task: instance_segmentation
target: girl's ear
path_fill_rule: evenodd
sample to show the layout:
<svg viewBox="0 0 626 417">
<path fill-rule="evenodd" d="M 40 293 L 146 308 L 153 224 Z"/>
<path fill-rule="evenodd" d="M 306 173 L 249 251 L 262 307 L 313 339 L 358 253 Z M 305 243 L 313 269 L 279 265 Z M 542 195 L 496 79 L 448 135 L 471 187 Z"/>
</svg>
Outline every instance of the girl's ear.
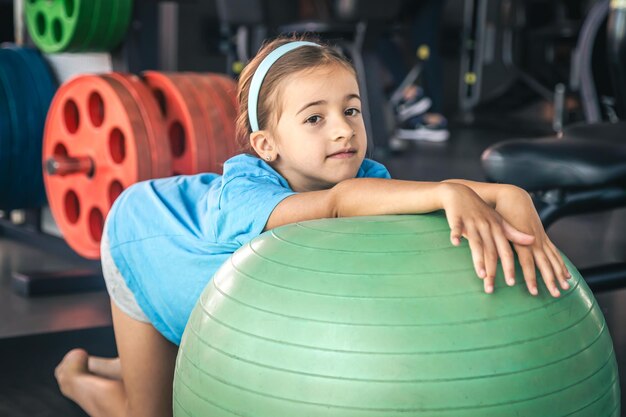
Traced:
<svg viewBox="0 0 626 417">
<path fill-rule="evenodd" d="M 275 144 L 273 138 L 270 133 L 266 130 L 260 130 L 250 134 L 250 143 L 252 147 L 259 156 L 263 159 L 269 161 L 275 160 L 277 156 L 277 152 Z"/>
</svg>

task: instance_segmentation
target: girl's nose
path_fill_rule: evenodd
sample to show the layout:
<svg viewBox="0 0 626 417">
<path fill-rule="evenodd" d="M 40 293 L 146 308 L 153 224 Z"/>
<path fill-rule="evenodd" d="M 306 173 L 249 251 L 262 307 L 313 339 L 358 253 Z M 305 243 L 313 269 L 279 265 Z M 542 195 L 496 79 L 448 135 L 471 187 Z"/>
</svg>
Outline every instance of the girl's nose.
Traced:
<svg viewBox="0 0 626 417">
<path fill-rule="evenodd" d="M 340 120 L 337 124 L 333 133 L 333 140 L 349 140 L 355 135 L 355 131 L 351 125 L 344 120 Z"/>
</svg>

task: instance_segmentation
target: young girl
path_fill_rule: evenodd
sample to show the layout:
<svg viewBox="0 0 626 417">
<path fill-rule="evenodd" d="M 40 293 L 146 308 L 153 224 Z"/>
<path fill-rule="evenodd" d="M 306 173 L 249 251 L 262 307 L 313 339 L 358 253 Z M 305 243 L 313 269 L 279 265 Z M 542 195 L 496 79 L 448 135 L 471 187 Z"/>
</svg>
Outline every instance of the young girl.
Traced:
<svg viewBox="0 0 626 417">
<path fill-rule="evenodd" d="M 330 47 L 302 40 L 278 39 L 266 44 L 240 76 L 239 87 L 240 114 L 237 126 L 246 152 L 225 162 L 222 177 L 211 173 L 142 182 L 130 188 L 117 200 L 109 216 L 102 245 L 102 264 L 112 302 L 112 313 L 119 359 L 92 358 L 82 349 L 71 350 L 55 370 L 61 391 L 93 416 L 170 416 L 172 412 L 172 387 L 175 356 L 186 323 L 196 300 L 219 266 L 238 248 L 264 231 L 290 223 L 312 219 L 385 214 L 424 213 L 444 209 L 451 229 L 451 243 L 458 246 L 463 236 L 468 240 L 476 272 L 483 280 L 485 292 L 492 293 L 498 258 L 502 265 L 507 284 L 514 285 L 514 258 L 511 246 L 516 250 L 530 294 L 537 295 L 535 270 L 537 266 L 552 296 L 559 297 L 559 288 L 568 289 L 568 273 L 557 250 L 546 235 L 530 199 L 526 192 L 513 186 L 452 180 L 436 183 L 391 180 L 384 166 L 365 158 L 367 143 L 355 70 L 346 59 Z"/>
</svg>

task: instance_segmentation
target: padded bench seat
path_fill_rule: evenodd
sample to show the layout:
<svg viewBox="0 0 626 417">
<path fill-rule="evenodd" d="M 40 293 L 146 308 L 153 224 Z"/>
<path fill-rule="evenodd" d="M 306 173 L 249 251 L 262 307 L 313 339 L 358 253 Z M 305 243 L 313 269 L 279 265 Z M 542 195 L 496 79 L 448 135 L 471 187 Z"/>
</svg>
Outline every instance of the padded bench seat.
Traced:
<svg viewBox="0 0 626 417">
<path fill-rule="evenodd" d="M 603 187 L 614 185 L 626 187 L 626 123 L 577 126 L 565 130 L 561 138 L 520 139 L 504 141 L 489 148 L 482 154 L 482 165 L 489 181 L 514 184 L 530 191 L 558 189 L 585 189 Z"/>
</svg>

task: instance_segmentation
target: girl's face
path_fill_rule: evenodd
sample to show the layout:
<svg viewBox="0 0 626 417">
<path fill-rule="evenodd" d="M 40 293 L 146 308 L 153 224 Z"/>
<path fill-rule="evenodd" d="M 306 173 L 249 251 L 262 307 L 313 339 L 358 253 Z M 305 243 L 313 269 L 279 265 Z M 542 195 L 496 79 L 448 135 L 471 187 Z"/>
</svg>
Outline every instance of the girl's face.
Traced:
<svg viewBox="0 0 626 417">
<path fill-rule="evenodd" d="M 287 180 L 294 191 L 300 192 L 327 189 L 346 179 L 355 177 L 365 156 L 367 142 L 365 128 L 361 112 L 361 104 L 356 77 L 350 70 L 336 64 L 295 73 L 281 83 L 282 94 L 281 113 L 276 127 L 272 132 L 274 142 L 276 159 L 273 165 Z"/>
</svg>

